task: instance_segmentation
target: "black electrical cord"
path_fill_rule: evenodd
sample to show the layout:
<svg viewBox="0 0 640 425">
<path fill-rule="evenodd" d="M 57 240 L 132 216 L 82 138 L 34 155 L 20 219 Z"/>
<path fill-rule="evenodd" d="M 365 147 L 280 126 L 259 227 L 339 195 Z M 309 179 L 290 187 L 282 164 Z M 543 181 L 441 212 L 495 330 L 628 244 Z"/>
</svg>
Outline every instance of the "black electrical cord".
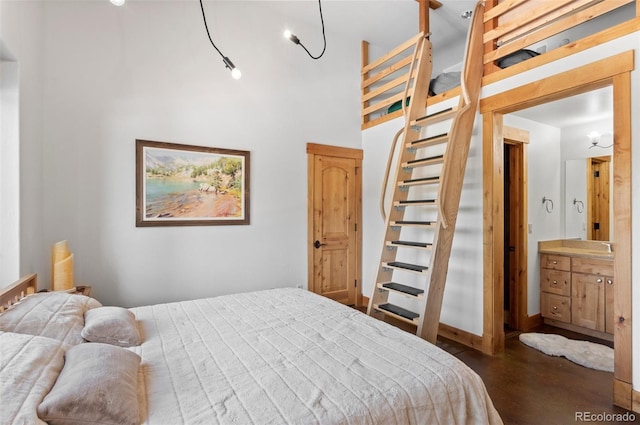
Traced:
<svg viewBox="0 0 640 425">
<path fill-rule="evenodd" d="M 322 0 L 318 0 L 319 6 L 319 10 L 322 28 L 323 42 L 323 49 L 319 56 L 316 57 L 312 55 L 311 54 L 307 48 L 301 43 L 300 44 L 310 57 L 315 60 L 319 59 L 322 57 L 326 50 L 326 41 L 325 28 L 322 10 L 321 1 Z"/>
<path fill-rule="evenodd" d="M 306 52 L 312 59 L 316 60 L 322 57 L 326 50 L 326 39 L 325 28 L 321 4 L 321 0 L 318 0 L 320 16 L 322 28 L 323 41 L 324 45 L 321 53 L 317 56 L 313 56 L 300 40 L 295 35 L 291 34 L 289 38 L 295 44 L 299 44 Z"/>
<path fill-rule="evenodd" d="M 209 39 L 212 45 L 215 49 L 223 58 L 225 57 L 215 44 L 213 41 L 209 31 L 207 23 L 204 9 L 202 0 L 199 0 L 200 4 L 204 23 L 205 28 Z"/>
<path fill-rule="evenodd" d="M 215 50 L 219 53 L 223 60 L 224 66 L 232 72 L 232 77 L 235 79 L 239 79 L 241 75 L 240 71 L 236 68 L 232 61 L 221 52 L 218 48 L 213 41 L 208 28 L 202 0 L 199 1 L 203 17 L 204 24 L 205 26 L 206 32 L 211 43 Z"/>
</svg>

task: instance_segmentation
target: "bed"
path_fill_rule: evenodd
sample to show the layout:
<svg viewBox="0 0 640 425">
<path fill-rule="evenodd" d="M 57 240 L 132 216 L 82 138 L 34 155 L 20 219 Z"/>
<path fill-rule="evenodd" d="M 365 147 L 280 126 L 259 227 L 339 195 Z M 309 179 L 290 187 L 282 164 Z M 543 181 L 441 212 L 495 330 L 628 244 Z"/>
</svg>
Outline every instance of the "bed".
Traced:
<svg viewBox="0 0 640 425">
<path fill-rule="evenodd" d="M 453 356 L 419 338 L 338 303 L 298 288 L 284 288 L 125 309 L 101 306 L 97 301 L 79 294 L 30 294 L 19 301 L 14 297 L 0 317 L 2 424 L 125 423 L 163 424 L 502 424 L 479 376 Z M 78 312 L 72 320 L 69 305 L 76 306 Z M 84 342 L 76 341 L 78 330 Z M 79 316 L 85 322 L 78 328 Z M 59 329 L 73 327 L 68 333 Z"/>
</svg>

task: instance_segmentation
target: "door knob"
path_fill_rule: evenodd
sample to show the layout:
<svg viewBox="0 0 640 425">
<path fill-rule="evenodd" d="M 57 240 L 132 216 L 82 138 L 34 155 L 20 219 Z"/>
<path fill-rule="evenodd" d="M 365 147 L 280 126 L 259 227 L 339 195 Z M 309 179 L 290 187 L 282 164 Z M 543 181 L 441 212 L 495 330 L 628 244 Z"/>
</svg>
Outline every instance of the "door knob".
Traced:
<svg viewBox="0 0 640 425">
<path fill-rule="evenodd" d="M 316 240 L 313 245 L 316 249 L 320 248 L 322 246 L 327 245 L 324 243 L 320 243 L 320 241 L 318 240 Z"/>
</svg>

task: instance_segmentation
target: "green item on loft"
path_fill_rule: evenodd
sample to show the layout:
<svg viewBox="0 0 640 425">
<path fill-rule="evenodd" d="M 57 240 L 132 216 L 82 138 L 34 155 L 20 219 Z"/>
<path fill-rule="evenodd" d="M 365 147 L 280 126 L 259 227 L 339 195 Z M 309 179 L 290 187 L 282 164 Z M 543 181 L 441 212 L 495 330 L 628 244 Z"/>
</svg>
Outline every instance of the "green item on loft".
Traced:
<svg viewBox="0 0 640 425">
<path fill-rule="evenodd" d="M 388 108 L 387 113 L 391 113 L 401 109 L 402 101 L 400 100 L 394 103 Z M 406 99 L 406 101 L 405 106 L 409 106 L 410 101 L 410 97 L 409 95 Z"/>
</svg>

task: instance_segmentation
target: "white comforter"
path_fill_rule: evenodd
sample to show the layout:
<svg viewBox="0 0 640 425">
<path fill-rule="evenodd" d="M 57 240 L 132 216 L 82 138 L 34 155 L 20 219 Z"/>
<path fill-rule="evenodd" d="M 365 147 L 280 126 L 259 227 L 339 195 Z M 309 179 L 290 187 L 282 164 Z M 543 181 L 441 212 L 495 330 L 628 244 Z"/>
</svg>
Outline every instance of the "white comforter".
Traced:
<svg viewBox="0 0 640 425">
<path fill-rule="evenodd" d="M 37 407 L 53 386 L 64 364 L 64 352 L 65 344 L 59 341 L 45 337 L 26 335 L 0 331 L 0 424 L 18 424 L 23 425 L 44 424 L 35 414 Z"/>
<path fill-rule="evenodd" d="M 181 424 L 420 424 L 502 424 L 480 378 L 462 362 L 429 343 L 356 311 L 306 291 L 295 289 L 272 290 L 175 303 L 132 308 L 141 325 L 145 343 L 132 349 L 142 356 L 143 390 L 141 394 L 145 423 L 150 425 Z"/>
</svg>

